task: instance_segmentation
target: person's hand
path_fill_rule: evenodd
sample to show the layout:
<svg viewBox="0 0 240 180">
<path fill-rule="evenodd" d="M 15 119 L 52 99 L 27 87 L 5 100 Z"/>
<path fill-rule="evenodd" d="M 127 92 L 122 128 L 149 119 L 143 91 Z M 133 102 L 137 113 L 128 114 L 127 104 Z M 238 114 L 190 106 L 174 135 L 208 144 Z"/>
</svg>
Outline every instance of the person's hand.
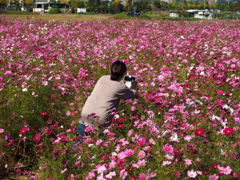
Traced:
<svg viewBox="0 0 240 180">
<path fill-rule="evenodd" d="M 138 82 L 136 81 L 131 81 L 131 85 L 130 89 L 137 89 Z"/>
</svg>

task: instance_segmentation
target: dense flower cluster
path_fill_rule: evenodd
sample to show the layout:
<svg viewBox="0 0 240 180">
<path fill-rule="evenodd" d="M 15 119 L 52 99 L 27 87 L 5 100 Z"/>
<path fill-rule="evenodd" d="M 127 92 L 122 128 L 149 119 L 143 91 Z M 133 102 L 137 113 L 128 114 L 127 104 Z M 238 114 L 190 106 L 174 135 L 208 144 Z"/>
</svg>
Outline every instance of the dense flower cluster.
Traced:
<svg viewBox="0 0 240 180">
<path fill-rule="evenodd" d="M 239 145 L 240 105 L 239 101 L 240 33 L 240 21 L 199 21 L 195 22 L 149 21 L 65 21 L 61 22 L 53 21 L 33 20 L 19 21 L 5 18 L 1 18 L 0 29 L 0 125 L 0 143 L 5 147 L 4 151 L 16 159 L 16 173 L 30 175 L 32 179 L 78 179 L 82 180 L 135 179 L 145 180 L 154 179 L 196 178 L 205 179 L 228 179 L 239 178 Z M 128 65 L 128 73 L 136 76 L 139 83 L 139 99 L 121 102 L 118 114 L 115 114 L 112 125 L 102 131 L 87 127 L 86 136 L 80 139 L 75 134 L 82 106 L 98 78 L 107 73 L 110 65 L 114 60 L 122 60 Z M 38 167 L 38 173 L 34 174 L 25 167 Z M 77 140 L 81 141 L 74 149 L 71 145 Z"/>
</svg>

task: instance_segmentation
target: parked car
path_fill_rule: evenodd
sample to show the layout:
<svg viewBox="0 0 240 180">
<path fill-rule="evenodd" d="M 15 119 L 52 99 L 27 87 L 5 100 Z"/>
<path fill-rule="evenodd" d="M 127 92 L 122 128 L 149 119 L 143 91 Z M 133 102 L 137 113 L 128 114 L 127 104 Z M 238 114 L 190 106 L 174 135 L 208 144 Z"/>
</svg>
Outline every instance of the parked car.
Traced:
<svg viewBox="0 0 240 180">
<path fill-rule="evenodd" d="M 132 10 L 128 12 L 127 15 L 128 16 L 139 16 L 140 15 L 140 11 L 136 10 Z"/>
</svg>

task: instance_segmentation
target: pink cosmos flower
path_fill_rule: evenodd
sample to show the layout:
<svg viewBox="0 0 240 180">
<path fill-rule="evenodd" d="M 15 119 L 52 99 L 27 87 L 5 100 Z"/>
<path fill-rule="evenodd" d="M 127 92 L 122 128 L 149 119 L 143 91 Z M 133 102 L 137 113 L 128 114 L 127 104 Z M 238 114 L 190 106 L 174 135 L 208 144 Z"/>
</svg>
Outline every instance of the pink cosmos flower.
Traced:
<svg viewBox="0 0 240 180">
<path fill-rule="evenodd" d="M 15 141 L 11 140 L 6 144 L 7 147 L 11 146 L 14 142 Z"/>
<path fill-rule="evenodd" d="M 139 180 L 146 180 L 147 176 L 145 175 L 147 174 L 141 173 L 139 175 Z"/>
<path fill-rule="evenodd" d="M 93 179 L 95 177 L 95 173 L 93 172 L 89 172 L 86 178 L 86 180 Z"/>
<path fill-rule="evenodd" d="M 75 121 L 72 121 L 70 125 L 70 126 L 74 126 L 75 125 Z"/>
<path fill-rule="evenodd" d="M 19 132 L 19 134 L 23 134 L 27 132 L 28 130 L 29 132 L 29 128 L 22 128 Z"/>
<path fill-rule="evenodd" d="M 177 177 L 178 178 L 180 178 L 181 174 L 179 170 L 178 172 L 177 170 L 173 172 L 173 175 Z"/>
<path fill-rule="evenodd" d="M 137 143 L 137 146 L 143 146 L 146 142 L 146 138 L 142 137 L 140 137 Z"/>
<path fill-rule="evenodd" d="M 218 180 L 219 176 L 218 176 L 215 174 L 209 176 L 209 180 Z"/>
<path fill-rule="evenodd" d="M 163 151 L 165 151 L 167 153 L 173 153 L 174 149 L 172 145 L 169 145 L 167 144 L 163 146 Z"/>
<path fill-rule="evenodd" d="M 138 158 L 141 159 L 145 157 L 145 155 L 146 155 L 144 151 L 140 151 L 138 154 Z"/>
<path fill-rule="evenodd" d="M 162 164 L 164 166 L 172 164 L 171 163 L 171 161 L 163 161 Z"/>
<path fill-rule="evenodd" d="M 97 172 L 100 174 L 104 173 L 107 169 L 106 168 L 103 164 L 101 167 L 100 165 L 97 169 Z"/>
<path fill-rule="evenodd" d="M 232 170 L 228 165 L 226 168 L 222 168 L 220 172 L 221 173 L 225 175 L 227 175 L 231 174 Z"/>
<path fill-rule="evenodd" d="M 189 159 L 184 159 L 185 163 L 185 165 L 191 165 L 192 163 L 193 162 Z"/>
<path fill-rule="evenodd" d="M 2 128 L 0 128 L 0 134 L 4 132 L 4 129 Z"/>
<path fill-rule="evenodd" d="M 151 146 L 146 146 L 142 149 L 145 150 L 147 152 L 151 152 L 152 148 Z"/>
<path fill-rule="evenodd" d="M 193 178 L 195 178 L 197 176 L 197 172 L 193 170 L 188 170 L 187 173 L 188 177 Z"/>
<path fill-rule="evenodd" d="M 127 149 L 125 150 L 125 154 L 128 158 L 128 156 L 132 156 L 135 152 L 135 151 L 131 149 Z"/>
<path fill-rule="evenodd" d="M 106 180 L 106 177 L 105 179 L 103 174 L 99 174 L 101 175 L 97 176 L 96 180 Z"/>
<path fill-rule="evenodd" d="M 120 172 L 120 178 L 125 179 L 127 177 L 128 173 L 125 169 L 122 169 Z"/>
<path fill-rule="evenodd" d="M 108 158 L 112 161 L 113 161 L 117 158 L 115 156 L 111 156 Z"/>
<path fill-rule="evenodd" d="M 6 70 L 4 74 L 5 75 L 13 74 L 12 73 L 12 71 Z"/>
<path fill-rule="evenodd" d="M 33 139 L 33 141 L 36 141 L 37 142 L 41 140 L 41 134 L 36 134 Z"/>
<path fill-rule="evenodd" d="M 118 159 L 124 159 L 126 156 L 125 152 L 121 152 L 117 155 Z"/>
<path fill-rule="evenodd" d="M 217 95 L 221 95 L 225 92 L 223 90 L 217 90 Z"/>
<path fill-rule="evenodd" d="M 102 142 L 103 144 L 103 140 L 101 139 L 96 141 L 96 145 L 99 145 L 97 146 L 101 145 Z"/>
<path fill-rule="evenodd" d="M 144 160 L 140 160 L 136 163 L 141 166 L 145 166 L 147 162 L 147 161 L 143 159 Z"/>
<path fill-rule="evenodd" d="M 151 145 L 155 145 L 156 143 L 153 139 L 149 139 L 149 144 Z"/>
<path fill-rule="evenodd" d="M 94 128 L 89 126 L 87 126 L 85 130 L 85 132 L 93 132 L 94 130 Z"/>
<path fill-rule="evenodd" d="M 18 162 L 16 166 L 17 166 L 18 168 L 23 167 L 25 166 L 23 164 Z"/>
<path fill-rule="evenodd" d="M 233 178 L 237 178 L 238 177 L 238 173 L 236 172 L 232 172 L 232 176 Z"/>
<path fill-rule="evenodd" d="M 167 72 L 165 71 L 169 71 L 169 68 L 167 67 L 164 67 L 160 70 Z"/>
<path fill-rule="evenodd" d="M 136 106 L 132 106 L 131 109 L 131 111 L 135 111 L 136 110 Z"/>
<path fill-rule="evenodd" d="M 66 115 L 69 116 L 71 115 L 71 112 L 70 111 L 66 111 Z"/>
<path fill-rule="evenodd" d="M 106 176 L 107 179 L 114 179 L 112 178 L 116 176 L 116 172 L 112 171 L 114 172 L 111 172 L 108 174 Z"/>
<path fill-rule="evenodd" d="M 82 161 L 79 161 L 75 162 L 75 165 L 80 165 L 80 162 Z"/>
<path fill-rule="evenodd" d="M 115 161 L 111 161 L 109 164 L 109 169 L 111 169 L 116 168 L 117 164 Z"/>
<path fill-rule="evenodd" d="M 66 167 L 65 169 L 61 171 L 61 174 L 65 173 L 68 169 Z"/>
</svg>

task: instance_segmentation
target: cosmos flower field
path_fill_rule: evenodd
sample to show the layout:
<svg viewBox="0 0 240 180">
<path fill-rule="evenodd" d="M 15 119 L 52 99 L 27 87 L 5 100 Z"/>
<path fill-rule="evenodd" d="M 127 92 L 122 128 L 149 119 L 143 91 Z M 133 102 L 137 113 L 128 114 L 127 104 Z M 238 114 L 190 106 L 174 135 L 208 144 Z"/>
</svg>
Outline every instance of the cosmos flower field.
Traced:
<svg viewBox="0 0 240 180">
<path fill-rule="evenodd" d="M 184 21 L 161 21 L 147 20 L 119 21 L 115 20 L 99 21 L 55 21 L 33 20 L 19 21 L 2 17 L 0 19 L 0 152 L 2 157 L 0 165 L 1 171 L 0 175 L 4 177 L 9 172 L 13 172 L 17 175 L 27 175 L 30 179 L 59 180 L 63 179 L 82 180 L 118 180 L 122 179 L 131 180 L 162 180 L 185 179 L 220 180 L 238 179 L 240 170 L 240 72 L 240 20 L 221 20 L 188 22 Z M 92 90 L 97 80 L 103 75 L 108 74 L 111 63 L 117 60 L 123 60 L 127 65 L 129 74 L 137 76 L 139 99 L 122 101 L 111 126 L 102 131 L 98 130 L 87 129 L 88 133 L 82 144 L 72 147 L 73 142 L 77 139 L 76 130 L 83 104 Z"/>
</svg>

